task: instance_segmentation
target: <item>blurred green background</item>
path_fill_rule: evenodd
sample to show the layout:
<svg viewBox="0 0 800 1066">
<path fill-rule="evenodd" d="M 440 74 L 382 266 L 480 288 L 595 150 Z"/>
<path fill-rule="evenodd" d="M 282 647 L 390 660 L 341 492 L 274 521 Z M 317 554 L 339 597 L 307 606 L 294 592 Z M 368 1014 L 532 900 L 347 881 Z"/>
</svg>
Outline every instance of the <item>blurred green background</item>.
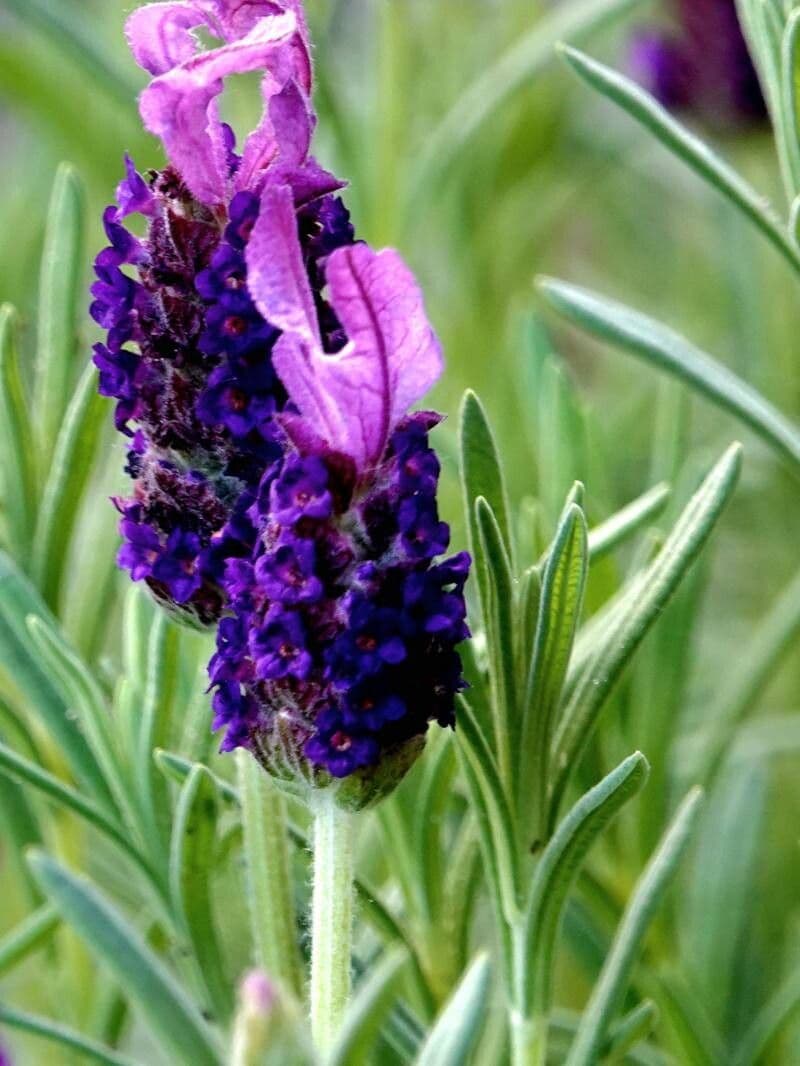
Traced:
<svg viewBox="0 0 800 1066">
<path fill-rule="evenodd" d="M 647 816 L 621 826 L 617 861 L 608 878 L 623 894 L 664 823 L 673 795 L 691 779 L 693 750 L 760 621 L 787 585 L 797 565 L 800 521 L 797 485 L 775 457 L 738 425 L 643 366 L 592 343 L 547 315 L 533 288 L 534 277 L 543 272 L 586 284 L 668 322 L 746 378 L 789 415 L 800 416 L 797 294 L 785 264 L 717 197 L 615 110 L 580 84 L 556 58 L 525 43 L 559 4 L 526 0 L 308 0 L 318 62 L 319 158 L 350 181 L 347 200 L 359 234 L 373 243 L 397 245 L 419 275 L 447 354 L 448 370 L 433 402 L 453 417 L 439 436 L 447 470 L 445 512 L 463 541 L 455 473 L 455 414 L 465 386 L 480 394 L 497 430 L 525 543 L 544 544 L 573 478 L 586 482 L 590 520 L 597 523 L 660 479 L 674 482 L 679 503 L 725 444 L 737 437 L 745 442 L 744 479 L 701 567 L 665 616 L 615 699 L 589 761 L 603 767 L 636 744 L 650 757 L 658 781 Z M 673 924 L 656 950 L 677 970 L 729 1047 L 784 976 L 800 967 L 800 784 L 800 655 L 795 641 L 749 703 L 714 781 L 704 823 L 674 902 Z M 131 152 L 140 170 L 161 163 L 160 149 L 139 125 L 134 96 L 145 81 L 125 49 L 122 25 L 133 4 L 116 0 L 0 0 L 0 300 L 14 302 L 22 316 L 26 351 L 33 352 L 38 270 L 50 187 L 59 161 L 72 161 L 87 186 L 91 224 L 84 263 L 88 288 L 92 254 L 103 245 L 100 218 L 120 176 L 123 151 Z M 63 608 L 69 630 L 97 662 L 118 658 L 117 607 L 126 579 L 112 576 L 116 518 L 106 498 L 119 482 L 124 445 L 108 431 L 74 551 L 94 561 L 75 566 Z M 771 134 L 766 126 L 734 134 L 702 129 L 759 189 L 781 202 Z M 664 16 L 657 2 L 649 1 L 581 43 L 592 53 L 619 67 L 632 27 Z M 623 563 L 604 563 L 591 578 L 590 599 L 602 601 Z M 800 1026 L 773 1053 L 773 1062 L 800 1062 Z M 582 999 L 585 980 L 566 964 L 561 1000 Z M 98 587 L 106 571 L 119 587 L 97 618 Z M 232 117 L 247 127 L 249 93 L 234 98 Z M 87 318 L 84 335 L 87 360 L 95 336 Z"/>
</svg>

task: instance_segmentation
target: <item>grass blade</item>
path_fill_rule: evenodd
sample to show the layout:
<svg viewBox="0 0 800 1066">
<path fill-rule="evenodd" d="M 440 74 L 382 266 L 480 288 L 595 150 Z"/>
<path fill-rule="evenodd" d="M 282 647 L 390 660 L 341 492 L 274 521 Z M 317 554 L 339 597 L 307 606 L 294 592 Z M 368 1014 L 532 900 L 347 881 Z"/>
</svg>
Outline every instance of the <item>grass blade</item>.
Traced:
<svg viewBox="0 0 800 1066">
<path fill-rule="evenodd" d="M 619 106 L 697 174 L 718 191 L 758 229 L 796 271 L 800 274 L 800 251 L 792 240 L 787 229 L 762 196 L 753 189 L 735 170 L 712 151 L 707 144 L 688 130 L 648 93 L 629 79 L 573 48 L 562 45 L 559 50 L 576 73 L 593 88 Z"/>
<path fill-rule="evenodd" d="M 697 788 L 688 794 L 637 884 L 624 914 L 610 951 L 583 1015 L 576 1037 L 566 1061 L 566 1066 L 592 1066 L 597 1060 L 598 1054 L 626 988 L 631 970 L 648 927 L 685 851 L 700 808 L 703 792 Z"/>
<path fill-rule="evenodd" d="M 782 456 L 790 461 L 796 473 L 800 463 L 800 429 L 754 389 L 721 364 L 714 360 L 671 329 L 636 311 L 584 289 L 552 279 L 541 279 L 538 284 L 545 297 L 557 310 L 583 329 L 673 375 L 745 423 Z"/>
<path fill-rule="evenodd" d="M 191 1062 L 197 1066 L 220 1066 L 221 1060 L 212 1035 L 196 1007 L 187 997 L 174 978 L 123 916 L 100 892 L 85 879 L 72 873 L 42 852 L 33 852 L 29 859 L 35 878 L 66 922 L 72 926 L 91 951 L 138 1006 L 165 1047 L 171 1048 L 179 1062 Z"/>
</svg>

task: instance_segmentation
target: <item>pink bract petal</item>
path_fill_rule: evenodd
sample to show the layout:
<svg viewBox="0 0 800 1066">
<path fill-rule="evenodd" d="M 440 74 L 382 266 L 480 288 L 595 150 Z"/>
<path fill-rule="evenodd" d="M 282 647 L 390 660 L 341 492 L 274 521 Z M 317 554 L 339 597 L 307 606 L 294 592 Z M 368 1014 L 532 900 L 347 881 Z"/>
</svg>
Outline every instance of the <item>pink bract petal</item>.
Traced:
<svg viewBox="0 0 800 1066">
<path fill-rule="evenodd" d="M 205 203 L 214 204 L 225 200 L 229 185 L 223 132 L 215 101 L 222 91 L 224 77 L 287 64 L 286 51 L 291 46 L 297 30 L 295 16 L 288 12 L 271 18 L 262 19 L 246 37 L 217 49 L 194 56 L 151 82 L 140 97 L 140 111 L 146 128 L 161 138 L 170 159 L 195 197 Z"/>
<path fill-rule="evenodd" d="M 315 117 L 307 97 L 292 79 L 278 93 L 274 92 L 274 84 L 271 78 L 266 78 L 263 89 L 265 100 L 265 112 L 259 127 L 247 138 L 235 183 L 237 190 L 256 188 L 259 177 L 271 163 L 277 162 L 286 167 L 296 167 L 302 164 L 308 154 L 315 121 Z"/>
<path fill-rule="evenodd" d="M 193 57 L 197 50 L 198 43 L 191 30 L 201 25 L 208 24 L 208 18 L 199 4 L 185 0 L 182 2 L 153 3 L 140 8 L 132 13 L 126 22 L 125 33 L 136 62 L 151 74 L 161 75 Z"/>
<path fill-rule="evenodd" d="M 293 192 L 295 207 L 299 208 L 322 196 L 338 191 L 345 187 L 346 183 L 321 167 L 312 156 L 298 166 L 285 166 L 278 163 L 270 170 L 270 180 L 276 184 L 288 185 Z"/>
<path fill-rule="evenodd" d="M 326 274 L 331 302 L 350 341 L 339 353 L 330 355 L 302 336 L 283 335 L 273 353 L 274 365 L 301 414 L 325 436 L 330 446 L 351 456 L 361 471 L 379 462 L 394 426 L 436 381 L 442 370 L 442 350 L 426 316 L 422 295 L 414 277 L 397 252 L 389 249 L 376 253 L 364 244 L 338 249 L 327 260 Z"/>
<path fill-rule="evenodd" d="M 225 39 L 231 41 L 237 40 L 251 32 L 257 23 L 264 18 L 289 12 L 295 16 L 299 34 L 294 44 L 295 53 L 294 58 L 295 78 L 306 93 L 310 94 L 312 86 L 312 71 L 309 37 L 302 0 L 199 0 L 204 4 L 212 7 Z"/>
<path fill-rule="evenodd" d="M 294 335 L 312 346 L 320 346 L 320 341 L 314 302 L 299 242 L 296 212 L 292 191 L 287 187 L 270 184 L 263 191 L 259 215 L 249 240 L 246 252 L 248 275 L 248 287 L 259 311 L 268 322 L 285 333 Z"/>
</svg>

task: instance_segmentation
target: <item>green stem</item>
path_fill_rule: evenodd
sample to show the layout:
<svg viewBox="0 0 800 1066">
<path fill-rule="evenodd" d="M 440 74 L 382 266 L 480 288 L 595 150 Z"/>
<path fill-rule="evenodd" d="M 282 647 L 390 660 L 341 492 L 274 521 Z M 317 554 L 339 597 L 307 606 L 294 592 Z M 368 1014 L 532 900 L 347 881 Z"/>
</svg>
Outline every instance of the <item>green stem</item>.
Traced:
<svg viewBox="0 0 800 1066">
<path fill-rule="evenodd" d="M 545 1004 L 526 1004 L 525 981 L 525 969 L 528 964 L 524 923 L 519 923 L 512 931 L 514 954 L 514 966 L 513 987 L 510 992 L 509 1021 L 511 1040 L 511 1056 L 512 1066 L 547 1066 L 548 1021 Z"/>
<path fill-rule="evenodd" d="M 311 934 L 311 981 L 310 994 L 312 1038 L 318 1050 L 325 1055 L 333 1046 L 339 1031 L 350 993 L 351 949 L 353 901 L 353 823 L 351 814 L 337 807 L 333 799 L 322 792 L 315 809 L 314 834 L 314 865 Z"/>
<path fill-rule="evenodd" d="M 511 1023 L 512 1060 L 513 1066 L 545 1066 L 547 1059 L 547 1031 L 546 1018 L 526 1018 L 512 1010 Z"/>
<path fill-rule="evenodd" d="M 301 976 L 296 933 L 297 929 L 291 880 L 285 800 L 252 755 L 240 749 L 236 756 L 242 808 L 242 818 L 252 933 L 257 965 L 297 996 L 301 991 Z"/>
</svg>

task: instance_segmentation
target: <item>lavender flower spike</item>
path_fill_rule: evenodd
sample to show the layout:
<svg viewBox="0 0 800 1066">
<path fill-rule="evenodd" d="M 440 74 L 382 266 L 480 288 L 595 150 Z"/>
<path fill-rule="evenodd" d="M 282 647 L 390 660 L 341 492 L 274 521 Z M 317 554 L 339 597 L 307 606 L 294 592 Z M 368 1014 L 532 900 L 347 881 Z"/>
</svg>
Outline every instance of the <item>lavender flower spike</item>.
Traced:
<svg viewBox="0 0 800 1066">
<path fill-rule="evenodd" d="M 217 628 L 217 651 L 209 666 L 216 728 L 225 728 L 223 749 L 245 746 L 289 789 L 300 794 L 334 785 L 336 802 L 352 809 L 373 801 L 396 783 L 421 749 L 430 720 L 453 725 L 455 696 L 464 685 L 457 646 L 468 634 L 463 592 L 471 563 L 464 553 L 443 561 L 450 535 L 436 508 L 439 464 L 428 435 L 441 419 L 431 412 L 408 413 L 440 376 L 443 358 L 414 277 L 396 252 L 356 243 L 347 211 L 335 194 L 342 185 L 309 154 L 314 124 L 309 40 L 299 0 L 185 0 L 145 5 L 130 17 L 126 31 L 134 56 L 152 78 L 141 97 L 143 123 L 161 138 L 170 164 L 144 179 L 126 159 L 126 176 L 104 218 L 109 245 L 97 258 L 92 314 L 108 335 L 95 351 L 102 392 L 117 399 L 116 424 L 129 439 L 128 470 L 134 482 L 132 496 L 118 501 L 124 543 L 118 560 L 166 606 L 184 620 Z M 220 119 L 218 105 L 228 75 L 260 70 L 263 117 L 237 155 L 234 134 Z M 146 236 L 137 238 L 122 223 L 133 212 L 146 218 Z M 199 28 L 221 44 L 204 52 L 194 31 Z"/>
<path fill-rule="evenodd" d="M 288 392 L 289 405 L 280 420 L 286 436 L 282 460 L 265 473 L 249 515 L 258 533 L 251 559 L 229 563 L 224 584 L 233 615 L 219 630 L 218 652 L 211 664 L 217 725 L 228 727 L 224 746 L 246 744 L 269 771 L 298 792 L 347 778 L 336 794 L 340 804 L 356 807 L 372 801 L 394 785 L 420 749 L 430 719 L 452 726 L 454 695 L 464 686 L 456 645 L 467 636 L 463 591 L 470 564 L 465 553 L 437 564 L 449 541 L 449 529 L 439 518 L 435 500 L 440 466 L 427 438 L 439 415 L 407 412 L 442 372 L 441 349 L 425 315 L 421 294 L 412 275 L 395 251 L 374 252 L 364 244 L 340 247 L 326 258 L 323 269 L 330 302 L 321 315 L 306 275 L 289 189 L 271 188 L 247 249 L 249 287 L 259 311 L 282 331 L 273 351 L 273 362 Z M 333 344 L 323 322 L 332 313 L 341 329 Z"/>
<path fill-rule="evenodd" d="M 135 58 L 153 77 L 140 98 L 145 125 L 162 137 L 170 164 L 145 179 L 126 158 L 126 174 L 104 219 L 109 245 L 97 258 L 92 315 L 108 336 L 94 351 L 102 393 L 117 399 L 116 425 L 130 439 L 127 469 L 134 481 L 133 495 L 117 501 L 124 541 L 119 559 L 136 580 L 144 580 L 160 602 L 186 621 L 202 626 L 215 625 L 226 607 L 222 580 L 226 558 L 249 554 L 254 531 L 246 513 L 265 468 L 279 458 L 282 446 L 274 416 L 285 408 L 288 396 L 272 364 L 272 349 L 281 332 L 258 311 L 248 286 L 247 245 L 272 186 L 287 191 L 292 225 L 299 238 L 302 271 L 314 300 L 323 305 L 321 263 L 336 248 L 354 242 L 349 215 L 334 194 L 343 184 L 318 165 L 309 152 L 315 119 L 310 105 L 311 69 L 306 24 L 297 2 L 200 0 L 146 5 L 131 15 L 126 30 Z M 264 116 L 238 156 L 233 131 L 219 119 L 218 103 L 227 75 L 261 70 Z M 137 212 L 147 220 L 146 235 L 139 239 L 125 228 L 125 219 Z M 220 40 L 221 46 L 204 52 L 192 31 L 198 27 Z"/>
</svg>

